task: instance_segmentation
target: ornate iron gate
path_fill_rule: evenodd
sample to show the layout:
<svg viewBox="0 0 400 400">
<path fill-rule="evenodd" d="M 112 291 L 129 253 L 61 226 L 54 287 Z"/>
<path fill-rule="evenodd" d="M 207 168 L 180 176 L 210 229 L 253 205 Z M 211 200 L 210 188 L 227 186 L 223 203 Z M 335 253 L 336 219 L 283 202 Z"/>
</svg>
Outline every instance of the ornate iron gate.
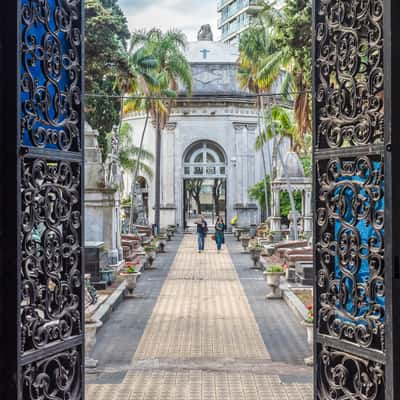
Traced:
<svg viewBox="0 0 400 400">
<path fill-rule="evenodd" d="M 316 281 L 315 288 L 315 396 L 319 399 L 344 399 L 369 400 L 398 398 L 400 341 L 399 334 L 400 263 L 396 246 L 399 216 L 399 190 L 395 175 L 399 167 L 399 139 L 395 107 L 400 87 L 398 75 L 399 59 L 399 26 L 400 6 L 393 0 L 314 0 L 314 133 L 315 233 Z"/>
<path fill-rule="evenodd" d="M 1 112 L 1 175 L 0 179 L 1 195 L 0 243 L 1 249 L 1 283 L 0 304 L 1 320 L 0 367 L 0 399 L 69 399 L 83 399 L 83 346 L 82 223 L 83 183 L 82 102 L 83 0 L 18 0 L 2 2 L 1 8 Z"/>
</svg>

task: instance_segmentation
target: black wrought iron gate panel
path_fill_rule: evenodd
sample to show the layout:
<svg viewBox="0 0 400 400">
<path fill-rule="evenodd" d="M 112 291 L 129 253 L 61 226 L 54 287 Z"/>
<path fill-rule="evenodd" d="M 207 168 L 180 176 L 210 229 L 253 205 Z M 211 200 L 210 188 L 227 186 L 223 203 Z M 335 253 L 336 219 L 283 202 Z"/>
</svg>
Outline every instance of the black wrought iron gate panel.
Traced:
<svg viewBox="0 0 400 400">
<path fill-rule="evenodd" d="M 385 398 L 386 346 L 385 234 L 385 194 L 384 53 L 384 0 L 314 0 L 314 110 L 315 246 L 316 273 L 315 302 L 316 333 L 315 354 L 316 398 L 321 399 L 341 399 L 372 400 Z"/>
<path fill-rule="evenodd" d="M 4 198 L 14 218 L 6 216 L 3 225 L 11 231 L 15 230 L 15 236 L 7 239 L 8 248 L 3 250 L 8 263 L 5 267 L 9 276 L 10 293 L 15 293 L 14 301 L 2 299 L 2 303 L 11 305 L 10 312 L 16 312 L 15 325 L 9 324 L 5 329 L 7 338 L 17 334 L 15 360 L 10 360 L 9 382 L 5 382 L 7 399 L 35 400 L 60 399 L 78 400 L 83 398 L 83 339 L 84 335 L 82 270 L 83 214 L 83 125 L 82 121 L 83 55 L 83 0 L 20 0 L 4 8 L 9 26 L 17 25 L 16 41 L 5 45 L 4 54 L 13 67 L 6 67 L 9 74 L 14 67 L 15 99 L 5 108 L 9 114 L 4 113 L 8 152 L 12 151 L 12 144 L 17 157 L 16 166 L 5 167 L 14 177 Z M 7 42 L 7 30 L 2 30 L 2 44 Z M 10 255 L 12 245 L 16 250 L 14 259 Z M 5 349 L 5 355 L 12 355 L 14 351 Z"/>
</svg>

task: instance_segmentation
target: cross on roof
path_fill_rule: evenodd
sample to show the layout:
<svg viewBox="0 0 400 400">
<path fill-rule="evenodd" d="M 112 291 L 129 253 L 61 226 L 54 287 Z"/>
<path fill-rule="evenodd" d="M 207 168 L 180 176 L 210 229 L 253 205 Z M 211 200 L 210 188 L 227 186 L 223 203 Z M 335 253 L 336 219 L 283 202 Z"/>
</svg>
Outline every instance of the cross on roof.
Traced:
<svg viewBox="0 0 400 400">
<path fill-rule="evenodd" d="M 199 51 L 203 54 L 203 59 L 207 59 L 207 53 L 208 53 L 211 51 L 207 49 L 203 49 Z"/>
</svg>

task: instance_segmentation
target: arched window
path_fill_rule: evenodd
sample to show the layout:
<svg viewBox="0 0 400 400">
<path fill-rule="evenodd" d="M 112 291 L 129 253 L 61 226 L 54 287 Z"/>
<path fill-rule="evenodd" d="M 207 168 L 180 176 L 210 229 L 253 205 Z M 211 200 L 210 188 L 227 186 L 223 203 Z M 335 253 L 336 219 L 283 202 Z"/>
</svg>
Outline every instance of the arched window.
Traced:
<svg viewBox="0 0 400 400">
<path fill-rule="evenodd" d="M 223 151 L 214 143 L 206 141 L 193 144 L 186 153 L 184 160 L 184 178 L 191 178 L 199 179 L 203 178 L 207 179 L 216 178 L 226 178 L 226 160 Z"/>
</svg>

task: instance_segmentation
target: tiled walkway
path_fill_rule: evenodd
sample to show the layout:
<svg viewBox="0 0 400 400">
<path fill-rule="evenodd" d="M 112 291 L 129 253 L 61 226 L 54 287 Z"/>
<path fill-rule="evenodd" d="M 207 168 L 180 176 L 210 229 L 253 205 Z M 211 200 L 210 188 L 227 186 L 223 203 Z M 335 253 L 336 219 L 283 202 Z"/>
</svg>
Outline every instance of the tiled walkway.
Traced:
<svg viewBox="0 0 400 400">
<path fill-rule="evenodd" d="M 265 345 L 257 323 L 228 251 L 218 252 L 211 250 L 198 254 L 195 250 L 195 236 L 186 236 L 181 244 L 130 365 L 118 382 L 109 382 L 90 380 L 87 386 L 87 400 L 226 400 L 311 399 L 311 383 L 282 383 L 279 376 L 282 371 L 287 375 L 295 375 L 297 371 L 304 374 L 304 367 L 273 362 Z M 118 331 L 108 339 L 118 341 Z"/>
</svg>

